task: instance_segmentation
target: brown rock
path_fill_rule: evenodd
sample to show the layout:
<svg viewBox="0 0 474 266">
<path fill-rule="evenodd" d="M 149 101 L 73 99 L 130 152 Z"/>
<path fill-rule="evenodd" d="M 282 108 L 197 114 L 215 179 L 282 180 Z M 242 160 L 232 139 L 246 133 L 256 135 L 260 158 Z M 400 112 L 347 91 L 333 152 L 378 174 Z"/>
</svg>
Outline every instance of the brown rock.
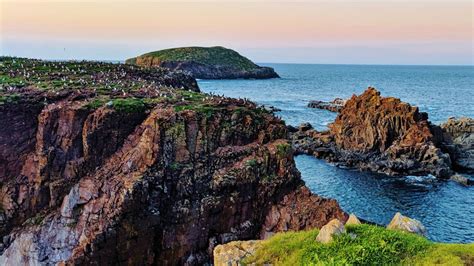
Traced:
<svg viewBox="0 0 474 266">
<path fill-rule="evenodd" d="M 451 118 L 446 122 L 441 125 L 444 134 L 444 138 L 446 149 L 450 151 L 450 153 L 453 159 L 453 164 L 458 168 L 462 170 L 474 170 L 474 119 L 465 117 L 457 119 Z"/>
<path fill-rule="evenodd" d="M 257 240 L 251 240 L 247 241 L 235 241 L 225 244 L 219 245 L 215 248 L 213 252 L 214 258 L 214 266 L 238 266 L 242 265 L 242 260 L 249 256 L 253 255 L 257 249 L 261 246 L 261 241 Z"/>
<path fill-rule="evenodd" d="M 402 230 L 407 232 L 414 233 L 421 235 L 426 235 L 426 230 L 424 226 L 418 220 L 407 217 L 402 215 L 398 212 L 397 212 L 387 227 L 389 229 Z"/>
<path fill-rule="evenodd" d="M 358 220 L 357 216 L 351 213 L 349 216 L 348 220 L 346 221 L 345 225 L 360 225 L 361 223 L 359 219 Z"/>
<path fill-rule="evenodd" d="M 263 239 L 267 238 L 275 232 L 293 231 L 304 230 L 315 228 L 320 228 L 333 219 L 338 219 L 342 221 L 347 220 L 347 214 L 343 212 L 336 201 L 332 199 L 326 199 L 313 194 L 309 190 L 306 186 L 303 186 L 284 196 L 282 200 L 278 204 L 272 205 L 265 219 L 260 236 Z"/>
<path fill-rule="evenodd" d="M 364 93 L 358 96 L 353 96 L 347 101 L 334 122 L 329 127 L 329 132 L 299 131 L 291 134 L 292 144 L 295 150 L 300 153 L 306 153 L 352 167 L 393 175 L 423 175 L 430 174 L 443 178 L 448 178 L 452 173 L 450 156 L 439 148 L 442 138 L 440 130 L 429 123 L 427 114 L 419 112 L 418 108 L 391 97 L 381 97 L 379 92 L 373 88 L 368 88 Z"/>
<path fill-rule="evenodd" d="M 316 238 L 316 241 L 326 244 L 332 242 L 335 235 L 336 236 L 345 233 L 345 228 L 343 223 L 337 219 L 333 219 L 327 224 L 321 228 Z"/>
</svg>

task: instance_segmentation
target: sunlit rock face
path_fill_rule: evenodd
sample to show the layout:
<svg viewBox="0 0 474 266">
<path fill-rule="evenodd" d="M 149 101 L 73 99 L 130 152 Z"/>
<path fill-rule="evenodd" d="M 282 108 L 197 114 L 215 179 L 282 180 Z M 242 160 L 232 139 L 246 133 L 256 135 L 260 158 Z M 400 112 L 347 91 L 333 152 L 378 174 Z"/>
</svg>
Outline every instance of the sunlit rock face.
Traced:
<svg viewBox="0 0 474 266">
<path fill-rule="evenodd" d="M 299 130 L 292 135 L 293 148 L 300 153 L 307 153 L 352 167 L 384 173 L 391 175 L 425 175 L 430 174 L 443 178 L 449 177 L 452 173 L 450 156 L 441 149 L 443 140 L 442 132 L 440 128 L 431 124 L 426 113 L 419 112 L 418 108 L 391 97 L 382 97 L 376 89 L 369 88 L 359 96 L 355 95 L 347 101 L 334 122 L 329 125 L 329 131 L 319 132 L 311 129 Z"/>
<path fill-rule="evenodd" d="M 328 220 L 346 215 L 334 200 L 325 200 L 310 193 L 305 187 L 295 166 L 284 123 L 269 112 L 248 101 L 219 97 L 192 92 L 196 87 L 188 88 L 177 80 L 170 80 L 170 84 L 178 84 L 177 89 L 170 85 L 135 89 L 131 91 L 99 93 L 90 88 L 74 89 L 63 88 L 57 93 L 52 90 L 40 90 L 33 85 L 12 89 L 20 98 L 0 104 L 1 182 L 0 197 L 2 201 L 0 230 L 2 239 L 0 261 L 1 265 L 44 264 L 106 264 L 169 265 L 184 264 L 197 265 L 212 261 L 212 251 L 216 245 L 235 240 L 259 238 L 264 227 L 267 233 L 310 228 L 325 224 Z M 278 214 L 279 218 L 270 226 L 266 221 Z M 297 221 L 312 221 L 302 224 Z"/>
</svg>

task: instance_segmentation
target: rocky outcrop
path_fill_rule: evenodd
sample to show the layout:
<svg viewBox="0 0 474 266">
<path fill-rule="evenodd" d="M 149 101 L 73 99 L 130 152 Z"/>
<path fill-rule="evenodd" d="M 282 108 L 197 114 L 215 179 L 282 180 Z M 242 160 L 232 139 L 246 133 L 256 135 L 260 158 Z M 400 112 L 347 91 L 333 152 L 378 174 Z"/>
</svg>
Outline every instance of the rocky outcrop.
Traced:
<svg viewBox="0 0 474 266">
<path fill-rule="evenodd" d="M 440 147 L 443 139 L 441 130 L 429 122 L 427 114 L 419 112 L 418 108 L 402 102 L 398 99 L 390 97 L 381 97 L 379 92 L 373 88 L 369 88 L 362 94 L 349 99 L 337 117 L 334 123 L 330 124 L 329 131 L 319 132 L 313 129 L 296 131 L 291 137 L 293 146 L 296 152 L 312 154 L 318 157 L 347 166 L 393 175 L 423 175 L 430 174 L 443 178 L 447 178 L 452 175 L 450 155 L 442 151 Z"/>
<path fill-rule="evenodd" d="M 251 102 L 199 94 L 162 85 L 137 89 L 127 96 L 119 98 L 113 92 L 98 96 L 92 89 L 72 90 L 66 87 L 59 92 L 40 90 L 34 87 L 13 89 L 14 93 L 22 94 L 20 98 L 0 105 L 0 118 L 4 126 L 0 128 L 1 162 L 0 213 L 1 265 L 48 264 L 78 264 L 199 265 L 212 260 L 212 251 L 216 245 L 236 240 L 255 239 L 264 233 L 317 227 L 334 218 L 342 218 L 346 216 L 334 200 L 326 200 L 311 194 L 304 185 L 296 168 L 284 124 L 281 120 Z"/>
<path fill-rule="evenodd" d="M 260 79 L 279 78 L 279 75 L 270 67 L 262 67 L 257 65 L 233 50 L 218 46 L 216 47 L 187 47 L 166 49 L 145 54 L 126 60 L 126 64 L 133 64 L 148 67 L 161 67 L 173 70 L 180 70 L 188 72 L 194 77 L 200 79 Z"/>
<path fill-rule="evenodd" d="M 253 255 L 256 251 L 261 245 L 262 240 L 251 240 L 247 241 L 235 241 L 225 244 L 219 245 L 215 248 L 213 252 L 214 256 L 214 266 L 238 266 L 243 265 L 242 261 L 247 257 Z"/>
<path fill-rule="evenodd" d="M 397 212 L 391 221 L 387 226 L 388 229 L 400 230 L 421 235 L 426 235 L 426 229 L 418 220 L 407 217 L 402 215 L 398 212 Z"/>
<path fill-rule="evenodd" d="M 309 102 L 308 105 L 309 108 L 314 108 L 326 110 L 333 112 L 340 112 L 344 106 L 347 101 L 348 100 L 340 99 L 342 98 L 337 98 L 332 101 L 328 102 L 315 100 Z"/>
<path fill-rule="evenodd" d="M 453 166 L 461 170 L 474 171 L 474 119 L 465 117 L 463 117 L 458 119 L 454 118 L 450 118 L 446 123 L 441 124 L 441 129 L 442 127 L 445 142 L 444 144 L 446 148 L 449 152 L 453 161 Z"/>
<path fill-rule="evenodd" d="M 316 241 L 326 244 L 332 242 L 335 236 L 340 235 L 346 232 L 345 227 L 343 223 L 337 219 L 333 219 L 328 223 L 321 228 L 316 238 Z"/>
<path fill-rule="evenodd" d="M 284 196 L 282 200 L 271 206 L 266 216 L 260 235 L 260 239 L 265 239 L 271 236 L 276 232 L 289 231 L 297 231 L 312 228 L 320 228 L 332 219 L 338 219 L 344 221 L 348 218 L 347 214 L 340 209 L 336 200 L 332 199 L 326 199 L 313 194 L 310 191 L 307 187 L 303 186 L 298 189 L 291 192 Z"/>
<path fill-rule="evenodd" d="M 270 67 L 263 67 L 259 66 L 248 70 L 230 66 L 220 65 L 213 65 L 205 64 L 193 61 L 168 61 L 156 63 L 152 58 L 144 57 L 143 58 L 139 57 L 136 61 L 138 65 L 147 66 L 156 66 L 166 68 L 173 70 L 180 70 L 188 72 L 194 77 L 200 79 L 262 79 L 279 78 L 278 74 Z"/>
</svg>

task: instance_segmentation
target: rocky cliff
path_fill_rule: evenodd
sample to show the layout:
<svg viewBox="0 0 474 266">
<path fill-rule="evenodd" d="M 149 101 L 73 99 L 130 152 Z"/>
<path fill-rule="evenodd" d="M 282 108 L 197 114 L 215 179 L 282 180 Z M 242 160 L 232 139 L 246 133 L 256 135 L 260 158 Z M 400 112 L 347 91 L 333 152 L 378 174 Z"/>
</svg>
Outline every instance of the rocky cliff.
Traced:
<svg viewBox="0 0 474 266">
<path fill-rule="evenodd" d="M 196 93 L 195 81 L 187 82 L 187 77 L 160 69 L 153 70 L 119 65 L 106 65 L 82 62 L 64 63 L 2 58 L 2 85 L 0 111 L 1 126 L 0 131 L 0 197 L 1 201 L 0 220 L 0 265 L 40 264 L 147 265 L 196 265 L 211 261 L 213 247 L 220 243 L 270 236 L 273 232 L 320 227 L 333 218 L 344 220 L 347 216 L 334 200 L 323 199 L 310 193 L 301 180 L 293 160 L 292 150 L 286 138 L 287 130 L 281 120 L 251 102 Z M 63 86 L 53 87 L 59 80 Z M 140 76 L 145 71 L 151 75 Z"/>
<path fill-rule="evenodd" d="M 272 68 L 259 66 L 235 51 L 222 47 L 184 47 L 182 48 L 175 48 L 157 51 L 145 54 L 126 60 L 126 64 L 133 64 L 148 67 L 161 67 L 173 70 L 181 70 L 186 71 L 196 78 L 203 79 L 258 79 L 279 78 L 278 74 Z"/>
<path fill-rule="evenodd" d="M 451 118 L 440 126 L 443 130 L 444 142 L 446 148 L 449 152 L 453 161 L 454 167 L 461 170 L 474 171 L 474 119 L 466 117 L 463 117 L 458 119 L 454 118 Z"/>
<path fill-rule="evenodd" d="M 442 150 L 443 135 L 441 129 L 428 121 L 428 114 L 420 112 L 417 108 L 392 97 L 382 97 L 378 91 L 373 88 L 368 88 L 362 95 L 354 96 L 348 100 L 333 123 L 329 127 L 329 132 L 317 132 L 306 127 L 293 134 L 293 147 L 299 152 L 312 154 L 331 161 L 362 169 L 394 175 L 423 175 L 430 174 L 447 179 L 452 173 L 450 156 Z"/>
</svg>

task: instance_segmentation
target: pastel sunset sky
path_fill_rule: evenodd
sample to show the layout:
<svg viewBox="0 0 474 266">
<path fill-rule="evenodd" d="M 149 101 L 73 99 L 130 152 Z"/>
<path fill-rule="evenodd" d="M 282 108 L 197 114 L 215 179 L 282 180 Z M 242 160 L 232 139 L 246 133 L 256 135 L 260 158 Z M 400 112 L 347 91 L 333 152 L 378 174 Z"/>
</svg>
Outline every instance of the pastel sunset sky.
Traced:
<svg viewBox="0 0 474 266">
<path fill-rule="evenodd" d="M 214 46 L 219 45 L 234 49 L 257 62 L 388 64 L 473 64 L 474 45 L 473 40 L 473 1 L 468 0 L 440 1 L 417 0 L 413 1 L 378 0 L 352 1 L 347 0 L 281 1 L 115 1 L 108 0 L 84 1 L 46 1 L 0 0 L 0 50 L 2 55 L 7 55 L 48 59 L 74 59 L 121 60 L 150 51 L 179 46 Z"/>
</svg>

